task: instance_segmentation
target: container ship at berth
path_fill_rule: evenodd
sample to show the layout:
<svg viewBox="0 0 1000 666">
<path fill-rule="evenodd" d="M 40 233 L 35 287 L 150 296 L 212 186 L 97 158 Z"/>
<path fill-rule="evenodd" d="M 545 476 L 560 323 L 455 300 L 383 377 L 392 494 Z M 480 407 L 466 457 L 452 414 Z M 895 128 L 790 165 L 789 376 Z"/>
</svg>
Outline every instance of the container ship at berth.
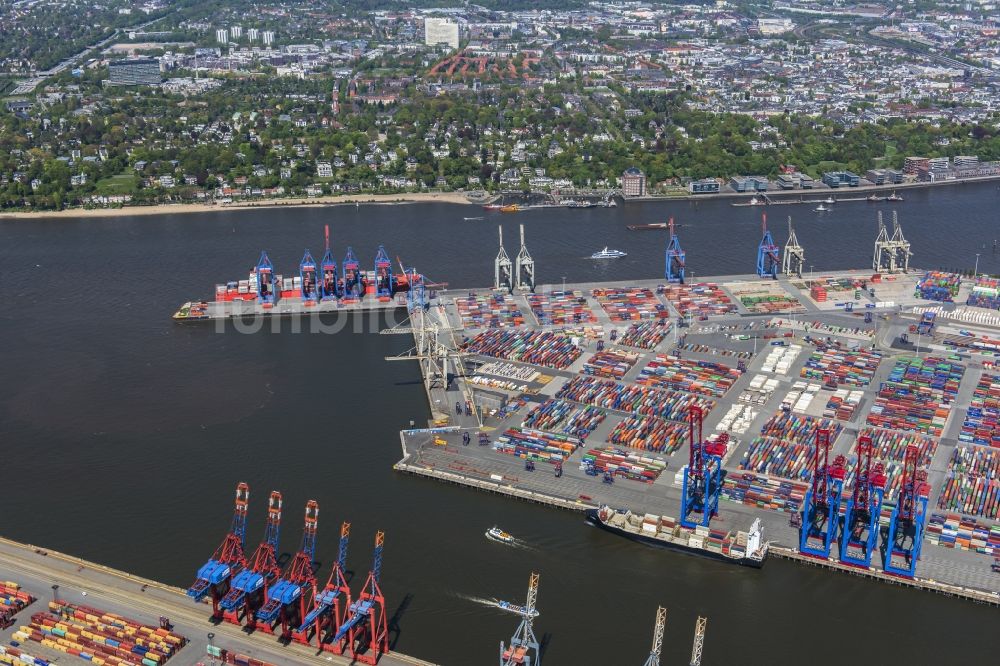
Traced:
<svg viewBox="0 0 1000 666">
<path fill-rule="evenodd" d="M 761 568 L 768 554 L 768 544 L 763 538 L 761 521 L 757 517 L 748 531 L 724 532 L 699 526 L 694 529 L 684 527 L 672 517 L 662 517 L 650 514 L 639 515 L 627 510 L 615 510 L 607 506 L 586 511 L 587 521 L 602 529 L 649 546 L 666 548 L 704 557 L 755 568 Z"/>
</svg>

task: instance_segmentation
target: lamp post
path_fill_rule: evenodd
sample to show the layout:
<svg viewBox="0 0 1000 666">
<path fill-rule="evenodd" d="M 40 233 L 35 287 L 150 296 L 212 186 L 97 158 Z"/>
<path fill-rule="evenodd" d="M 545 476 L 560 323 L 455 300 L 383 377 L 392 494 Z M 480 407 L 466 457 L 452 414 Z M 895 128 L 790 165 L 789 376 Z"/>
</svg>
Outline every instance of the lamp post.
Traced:
<svg viewBox="0 0 1000 666">
<path fill-rule="evenodd" d="M 976 253 L 976 259 L 974 271 L 974 278 L 978 278 L 978 264 L 980 256 L 980 253 Z"/>
</svg>

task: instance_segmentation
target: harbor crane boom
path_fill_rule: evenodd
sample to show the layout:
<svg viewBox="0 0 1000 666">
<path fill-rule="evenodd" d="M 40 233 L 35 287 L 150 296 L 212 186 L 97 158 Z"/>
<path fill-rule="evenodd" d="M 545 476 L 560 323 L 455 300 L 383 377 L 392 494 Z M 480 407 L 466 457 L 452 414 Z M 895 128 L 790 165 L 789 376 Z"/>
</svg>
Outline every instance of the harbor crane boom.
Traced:
<svg viewBox="0 0 1000 666">
<path fill-rule="evenodd" d="M 664 607 L 660 606 L 657 610 L 654 628 L 654 632 L 652 645 L 650 653 L 644 665 L 645 666 L 660 666 L 663 640 L 667 611 Z"/>
</svg>

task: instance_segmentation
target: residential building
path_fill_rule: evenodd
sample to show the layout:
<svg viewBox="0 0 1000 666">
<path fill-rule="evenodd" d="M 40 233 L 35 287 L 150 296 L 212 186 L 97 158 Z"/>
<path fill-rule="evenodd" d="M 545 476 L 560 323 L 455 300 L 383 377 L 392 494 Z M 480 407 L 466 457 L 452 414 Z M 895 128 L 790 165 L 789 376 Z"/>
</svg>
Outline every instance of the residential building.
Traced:
<svg viewBox="0 0 1000 666">
<path fill-rule="evenodd" d="M 624 171 L 621 177 L 621 183 L 623 196 L 628 197 L 640 197 L 646 195 L 646 176 L 642 171 L 635 167 L 630 167 Z"/>
<path fill-rule="evenodd" d="M 229 34 L 228 30 L 223 28 L 224 29 L 216 29 L 216 41 L 221 44 L 226 44 L 229 40 Z"/>
</svg>

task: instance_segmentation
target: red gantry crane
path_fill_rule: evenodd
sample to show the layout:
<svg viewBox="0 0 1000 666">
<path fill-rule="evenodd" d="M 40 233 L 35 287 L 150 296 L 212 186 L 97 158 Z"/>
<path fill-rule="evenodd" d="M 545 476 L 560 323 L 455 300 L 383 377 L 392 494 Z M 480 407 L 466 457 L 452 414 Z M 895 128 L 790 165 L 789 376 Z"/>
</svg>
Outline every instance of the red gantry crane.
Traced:
<svg viewBox="0 0 1000 666">
<path fill-rule="evenodd" d="M 338 556 L 325 587 L 314 595 L 310 604 L 312 609 L 305 617 L 298 629 L 299 633 L 306 636 L 315 635 L 319 649 L 341 654 L 341 643 L 333 640 L 347 616 L 347 610 L 351 605 L 351 592 L 346 580 L 346 561 L 351 523 L 344 522 L 341 528 Z"/>
<path fill-rule="evenodd" d="M 256 617 L 262 624 L 257 628 L 268 633 L 273 633 L 278 622 L 281 626 L 281 639 L 285 641 L 295 640 L 301 642 L 307 642 L 293 630 L 298 628 L 306 614 L 306 599 L 310 592 L 315 595 L 316 580 L 313 566 L 318 526 L 318 503 L 314 500 L 309 500 L 306 505 L 304 529 L 301 546 L 292 559 L 283 577 L 271 588 L 268 601 L 257 611 Z"/>
<path fill-rule="evenodd" d="M 250 558 L 248 568 L 244 569 L 233 578 L 230 590 L 222 600 L 220 606 L 224 612 L 224 620 L 241 626 L 244 622 L 251 631 L 255 628 L 255 612 L 269 600 L 269 586 L 281 575 L 281 568 L 277 561 L 277 553 L 280 531 L 282 497 L 280 492 L 272 491 L 269 499 L 267 519 L 264 538 Z"/>
<path fill-rule="evenodd" d="M 223 617 L 218 603 L 228 592 L 232 576 L 246 566 L 244 551 L 247 512 L 249 497 L 249 485 L 242 481 L 236 488 L 235 506 L 230 530 L 209 561 L 198 570 L 196 581 L 187 591 L 187 595 L 200 602 L 207 596 L 211 596 L 213 607 L 212 617 L 218 619 Z"/>
</svg>

